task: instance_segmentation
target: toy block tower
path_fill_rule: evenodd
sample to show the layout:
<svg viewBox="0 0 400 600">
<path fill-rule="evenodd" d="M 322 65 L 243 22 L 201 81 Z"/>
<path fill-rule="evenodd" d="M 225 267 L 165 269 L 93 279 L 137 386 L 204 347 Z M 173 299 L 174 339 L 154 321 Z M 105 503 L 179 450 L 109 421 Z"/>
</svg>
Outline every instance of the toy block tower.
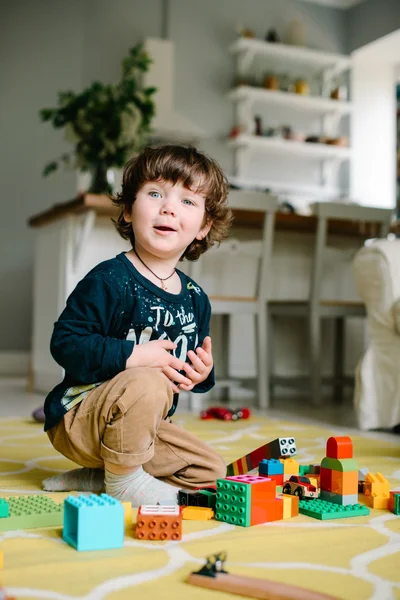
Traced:
<svg viewBox="0 0 400 600">
<path fill-rule="evenodd" d="M 92 494 L 88 496 L 81 495 L 77 497 L 69 496 L 64 503 L 64 520 L 63 539 L 78 551 L 107 549 L 123 547 L 124 537 L 124 508 L 121 502 L 104 493 L 99 496 Z"/>
<path fill-rule="evenodd" d="M 182 527 L 182 516 L 180 507 L 176 505 L 169 506 L 155 505 L 141 505 L 138 510 L 136 526 L 136 538 L 141 539 L 154 541 L 155 540 L 171 540 L 175 541 L 181 539 Z"/>
<path fill-rule="evenodd" d="M 283 502 L 276 498 L 276 482 L 268 478 L 248 475 L 240 475 L 217 480 L 217 499 L 215 509 L 215 518 L 217 520 L 245 527 L 262 523 L 278 520 L 283 518 Z"/>
<path fill-rule="evenodd" d="M 320 499 L 345 506 L 348 505 L 353 505 L 358 503 L 358 470 L 357 465 L 353 457 L 353 450 L 351 437 L 346 436 L 330 437 L 327 442 L 326 451 L 327 456 L 321 461 L 320 478 Z"/>
</svg>

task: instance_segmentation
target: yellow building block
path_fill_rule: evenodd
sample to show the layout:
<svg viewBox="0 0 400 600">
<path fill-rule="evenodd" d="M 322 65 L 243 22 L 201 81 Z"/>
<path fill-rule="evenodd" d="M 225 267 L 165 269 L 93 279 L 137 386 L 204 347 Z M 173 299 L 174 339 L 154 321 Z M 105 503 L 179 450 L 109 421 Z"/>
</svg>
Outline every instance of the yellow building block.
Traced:
<svg viewBox="0 0 400 600">
<path fill-rule="evenodd" d="M 366 476 L 364 489 L 365 488 L 364 494 L 367 496 L 376 495 L 376 496 L 380 495 L 389 496 L 390 490 L 390 484 L 386 478 L 384 477 L 382 473 L 378 472 L 374 475 L 373 473 L 369 472 Z"/>
<path fill-rule="evenodd" d="M 306 474 L 305 476 L 309 478 L 311 484 L 318 488 L 320 487 L 320 475 L 312 474 Z"/>
<path fill-rule="evenodd" d="M 281 458 L 280 461 L 283 464 L 284 468 L 284 480 L 286 475 L 299 475 L 299 463 L 293 458 Z"/>
<path fill-rule="evenodd" d="M 388 510 L 389 508 L 389 495 L 384 494 L 384 495 L 373 494 L 367 497 L 367 504 L 371 507 L 375 509 L 379 509 Z"/>
<path fill-rule="evenodd" d="M 283 500 L 283 519 L 291 518 L 299 514 L 298 507 L 299 498 L 297 497 L 286 494 L 278 494 L 277 498 L 278 497 Z"/>
<path fill-rule="evenodd" d="M 214 512 L 211 508 L 205 507 L 192 506 L 188 506 L 183 509 L 182 514 L 182 518 L 185 520 L 208 520 L 214 518 Z"/>
<path fill-rule="evenodd" d="M 122 502 L 122 503 L 124 510 L 124 522 L 125 526 L 132 525 L 133 515 L 132 506 L 131 502 Z"/>
</svg>

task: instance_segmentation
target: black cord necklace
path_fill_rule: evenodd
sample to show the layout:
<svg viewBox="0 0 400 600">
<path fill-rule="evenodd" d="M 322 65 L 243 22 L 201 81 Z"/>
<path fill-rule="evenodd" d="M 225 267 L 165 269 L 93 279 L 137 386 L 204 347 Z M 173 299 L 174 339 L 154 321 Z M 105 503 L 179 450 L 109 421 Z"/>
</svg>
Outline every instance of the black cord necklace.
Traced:
<svg viewBox="0 0 400 600">
<path fill-rule="evenodd" d="M 175 274 L 176 270 L 175 268 L 172 274 L 165 278 L 162 278 L 155 274 L 153 270 L 148 267 L 138 254 L 135 248 L 133 246 L 133 250 L 135 254 L 141 263 L 161 282 L 161 288 L 166 291 L 167 291 L 167 287 L 165 286 L 164 282 L 171 278 L 174 274 Z"/>
</svg>

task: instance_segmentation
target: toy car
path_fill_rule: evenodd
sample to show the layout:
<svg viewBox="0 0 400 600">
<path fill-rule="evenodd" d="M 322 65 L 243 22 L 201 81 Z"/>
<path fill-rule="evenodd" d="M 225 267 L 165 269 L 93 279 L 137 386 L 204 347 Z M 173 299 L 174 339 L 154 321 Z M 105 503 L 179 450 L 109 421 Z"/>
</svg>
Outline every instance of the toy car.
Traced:
<svg viewBox="0 0 400 600">
<path fill-rule="evenodd" d="M 250 416 L 250 410 L 247 408 L 241 408 L 234 410 L 223 407 L 211 407 L 201 412 L 200 418 L 204 420 L 213 419 L 218 419 L 228 421 L 235 421 L 241 419 L 248 419 Z"/>
<path fill-rule="evenodd" d="M 315 486 L 311 484 L 310 480 L 308 477 L 293 475 L 289 479 L 284 485 L 282 490 L 284 494 L 294 495 L 299 497 L 299 499 L 308 498 L 318 498 L 318 490 Z"/>
</svg>

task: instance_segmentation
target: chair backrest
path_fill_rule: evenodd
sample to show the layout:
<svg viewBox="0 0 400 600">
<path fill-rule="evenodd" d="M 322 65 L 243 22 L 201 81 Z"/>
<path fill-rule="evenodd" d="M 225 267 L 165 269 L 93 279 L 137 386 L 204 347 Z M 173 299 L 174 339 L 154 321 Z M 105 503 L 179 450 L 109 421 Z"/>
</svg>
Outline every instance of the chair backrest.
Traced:
<svg viewBox="0 0 400 600">
<path fill-rule="evenodd" d="M 369 237 L 375 236 L 386 237 L 390 229 L 390 225 L 393 218 L 393 211 L 390 209 L 383 209 L 353 204 L 349 204 L 330 202 L 317 202 L 312 205 L 314 214 L 317 216 L 317 229 L 315 241 L 309 300 L 313 304 L 318 304 L 321 298 L 321 289 L 322 277 L 324 266 L 324 256 L 327 246 L 328 224 L 328 220 L 337 220 L 357 222 L 359 225 L 360 238 L 368 237 L 368 232 L 374 231 L 373 236 L 370 233 Z"/>
<path fill-rule="evenodd" d="M 191 264 L 188 270 L 191 277 L 205 288 L 206 292 L 213 295 L 214 291 L 212 281 L 218 281 L 220 289 L 223 295 L 242 297 L 254 296 L 262 302 L 267 298 L 273 241 L 275 215 L 278 205 L 278 198 L 267 193 L 231 190 L 228 199 L 228 206 L 234 211 L 252 211 L 264 214 L 261 239 L 250 241 L 232 238 L 228 238 L 219 246 L 215 246 L 202 255 L 199 260 Z M 252 286 L 251 281 L 255 281 L 255 289 L 249 290 Z M 217 295 L 221 294 L 220 290 Z"/>
</svg>

